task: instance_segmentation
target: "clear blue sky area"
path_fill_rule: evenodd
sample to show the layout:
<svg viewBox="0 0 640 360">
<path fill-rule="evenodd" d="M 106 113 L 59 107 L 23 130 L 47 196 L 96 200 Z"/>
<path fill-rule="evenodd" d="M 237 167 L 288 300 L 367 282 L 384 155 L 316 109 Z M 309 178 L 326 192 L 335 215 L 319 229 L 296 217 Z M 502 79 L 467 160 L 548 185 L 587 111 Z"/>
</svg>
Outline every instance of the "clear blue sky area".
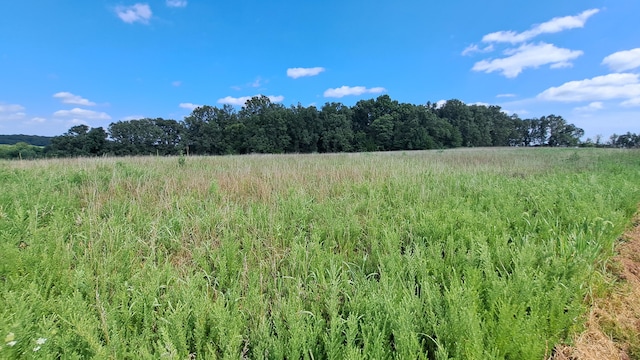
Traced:
<svg viewBox="0 0 640 360">
<path fill-rule="evenodd" d="M 322 106 L 325 102 L 338 101 L 350 106 L 360 100 L 387 94 L 397 101 L 421 104 L 456 98 L 465 102 L 497 105 L 526 119 L 555 113 L 585 130 L 585 137 L 608 136 L 613 133 L 640 132 L 640 0 L 535 1 L 469 0 L 435 2 L 422 0 L 280 1 L 151 0 L 147 2 L 90 0 L 4 0 L 0 2 L 0 134 L 60 135 L 76 124 L 107 127 L 113 121 L 150 117 L 160 117 L 181 120 L 197 105 L 243 104 L 247 97 L 262 94 L 287 106 L 297 104 Z"/>
</svg>

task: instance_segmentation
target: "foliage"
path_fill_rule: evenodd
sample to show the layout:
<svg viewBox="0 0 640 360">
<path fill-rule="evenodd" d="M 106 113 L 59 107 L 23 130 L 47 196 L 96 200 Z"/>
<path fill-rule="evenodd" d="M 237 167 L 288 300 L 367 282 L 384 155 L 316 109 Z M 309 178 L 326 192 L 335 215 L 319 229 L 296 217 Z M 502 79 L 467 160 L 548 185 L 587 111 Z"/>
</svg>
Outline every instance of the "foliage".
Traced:
<svg viewBox="0 0 640 360">
<path fill-rule="evenodd" d="M 29 144 L 23 142 L 19 142 L 13 145 L 0 145 L 0 159 L 33 159 L 40 158 L 44 156 L 44 149 L 40 146 L 29 145 Z"/>
<path fill-rule="evenodd" d="M 52 138 L 53 137 L 32 135 L 15 134 L 13 135 L 0 135 L 0 144 L 14 145 L 20 142 L 26 143 L 30 145 L 36 146 L 40 146 L 40 147 L 49 145 Z"/>
<path fill-rule="evenodd" d="M 630 133 L 632 132 L 627 132 L 626 134 L 622 135 L 613 134 L 610 138 L 609 143 L 611 146 L 621 148 L 640 148 L 640 134 Z"/>
<path fill-rule="evenodd" d="M 304 107 L 300 104 L 287 108 L 280 104 L 273 103 L 265 96 L 252 97 L 238 112 L 232 105 L 225 105 L 221 108 L 209 106 L 198 107 L 182 121 L 170 120 L 160 118 L 120 121 L 110 124 L 107 134 L 108 142 L 104 143 L 102 131 L 89 137 L 91 131 L 84 125 L 71 128 L 67 134 L 54 138 L 46 153 L 55 156 L 87 156 L 104 154 L 125 155 L 176 155 L 182 153 L 204 155 L 263 153 L 293 153 L 416 150 L 443 148 L 506 146 L 576 146 L 584 132 L 559 116 L 551 115 L 537 119 L 521 119 L 514 115 L 508 116 L 497 106 L 467 105 L 458 100 L 450 100 L 440 107 L 431 104 L 415 105 L 392 100 L 387 94 L 374 99 L 358 101 L 352 108 L 336 102 L 326 103 L 319 109 L 314 106 Z"/>
<path fill-rule="evenodd" d="M 45 148 L 46 153 L 51 156 L 57 157 L 70 156 L 92 156 L 101 155 L 108 151 L 107 133 L 100 127 L 90 129 L 87 125 L 78 125 L 72 127 L 64 135 L 55 137 L 51 140 L 51 144 Z"/>
<path fill-rule="evenodd" d="M 526 149 L 467 149 L 380 154 L 274 155 L 174 158 L 105 158 L 36 160 L 31 162 L 0 162 L 0 335 L 0 358 L 203 358 L 542 359 L 556 343 L 568 340 L 585 310 L 582 300 L 598 283 L 597 269 L 603 269 L 617 239 L 629 221 L 640 198 L 640 157 L 637 151 L 614 149 Z"/>
<path fill-rule="evenodd" d="M 21 134 L 19 135 L 0 135 L 0 145 L 14 145 L 20 142 L 26 143 L 30 145 L 37 146 L 46 146 L 50 144 L 52 138 L 51 136 L 25 135 Z"/>
</svg>

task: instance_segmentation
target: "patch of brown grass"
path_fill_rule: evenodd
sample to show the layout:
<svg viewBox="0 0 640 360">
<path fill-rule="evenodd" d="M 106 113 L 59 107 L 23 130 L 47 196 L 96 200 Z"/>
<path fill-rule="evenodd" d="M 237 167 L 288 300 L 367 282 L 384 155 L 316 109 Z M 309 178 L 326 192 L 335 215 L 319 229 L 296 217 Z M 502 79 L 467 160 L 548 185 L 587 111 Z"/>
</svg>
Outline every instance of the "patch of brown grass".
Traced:
<svg viewBox="0 0 640 360">
<path fill-rule="evenodd" d="M 593 298 L 591 310 L 586 325 L 586 330 L 575 338 L 573 346 L 561 345 L 557 346 L 551 359 L 556 360 L 625 360 L 640 359 L 640 214 L 636 216 L 635 226 L 624 235 L 623 240 L 617 249 L 618 254 L 614 259 L 614 265 L 610 270 L 618 280 L 613 290 L 607 297 Z"/>
</svg>

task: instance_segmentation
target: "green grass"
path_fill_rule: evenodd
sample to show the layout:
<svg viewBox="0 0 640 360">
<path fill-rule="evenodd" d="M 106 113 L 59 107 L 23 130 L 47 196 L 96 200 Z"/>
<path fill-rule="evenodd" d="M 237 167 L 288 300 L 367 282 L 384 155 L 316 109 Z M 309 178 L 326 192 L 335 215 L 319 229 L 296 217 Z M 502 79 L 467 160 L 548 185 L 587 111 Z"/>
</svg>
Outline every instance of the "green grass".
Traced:
<svg viewBox="0 0 640 360">
<path fill-rule="evenodd" d="M 160 358 L 343 359 L 543 359 L 558 342 L 569 341 L 572 332 L 580 329 L 587 294 L 605 285 L 600 274 L 640 201 L 640 151 L 602 149 L 465 149 L 400 153 L 159 158 L 109 158 L 0 162 L 0 342 L 0 358 L 73 358 L 154 359 Z"/>
</svg>

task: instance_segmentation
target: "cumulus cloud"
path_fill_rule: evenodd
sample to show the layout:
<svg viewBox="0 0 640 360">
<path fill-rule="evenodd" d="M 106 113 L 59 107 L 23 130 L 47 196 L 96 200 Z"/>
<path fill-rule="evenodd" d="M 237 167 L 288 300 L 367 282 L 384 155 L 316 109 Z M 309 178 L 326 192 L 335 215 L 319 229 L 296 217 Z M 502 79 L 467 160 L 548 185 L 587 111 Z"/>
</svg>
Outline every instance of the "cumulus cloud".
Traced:
<svg viewBox="0 0 640 360">
<path fill-rule="evenodd" d="M 166 0 L 166 6 L 171 7 L 186 7 L 188 2 L 185 0 Z"/>
<path fill-rule="evenodd" d="M 445 104 L 446 106 L 447 100 L 442 99 L 438 101 L 435 104 L 436 109 L 439 109 L 442 108 Z"/>
<path fill-rule="evenodd" d="M 357 95 L 361 95 L 367 93 L 375 94 L 376 93 L 381 93 L 386 91 L 386 89 L 382 87 L 367 88 L 363 86 L 356 86 L 352 87 L 348 86 L 344 86 L 337 88 L 333 88 L 327 89 L 324 93 L 324 97 L 337 98 L 341 98 L 345 96 Z"/>
<path fill-rule="evenodd" d="M 110 120 L 111 118 L 109 115 L 103 112 L 99 112 L 85 109 L 77 108 L 69 110 L 60 110 L 53 113 L 54 117 L 60 117 L 73 118 L 79 120 Z"/>
<path fill-rule="evenodd" d="M 542 42 L 535 44 L 529 41 L 540 35 L 556 33 L 571 29 L 584 27 L 588 19 L 599 12 L 599 9 L 590 9 L 573 16 L 556 17 L 546 22 L 532 26 L 529 30 L 521 32 L 511 31 L 499 31 L 487 34 L 482 38 L 482 42 L 490 44 L 483 48 L 477 45 L 470 45 L 461 54 L 468 55 L 479 52 L 489 52 L 494 50 L 493 44 L 504 43 L 515 45 L 520 44 L 517 48 L 509 48 L 503 52 L 507 57 L 492 59 L 485 59 L 474 64 L 472 71 L 483 71 L 487 73 L 498 71 L 507 78 L 516 78 L 525 68 L 537 68 L 547 64 L 552 69 L 560 69 L 574 66 L 571 61 L 582 55 L 583 51 L 559 48 L 554 45 Z"/>
<path fill-rule="evenodd" d="M 593 101 L 599 101 L 615 99 L 627 99 L 620 105 L 631 106 L 640 96 L 640 82 L 638 74 L 624 73 L 615 73 L 587 79 L 567 82 L 557 87 L 552 87 L 537 95 L 538 99 L 554 101 L 570 102 Z"/>
<path fill-rule="evenodd" d="M 26 109 L 22 105 L 16 104 L 4 104 L 0 103 L 0 121 L 4 121 L 21 120 L 25 118 L 26 114 L 24 111 Z"/>
<path fill-rule="evenodd" d="M 0 113 L 7 113 L 20 112 L 26 109 L 22 106 L 17 104 L 0 104 Z"/>
<path fill-rule="evenodd" d="M 217 100 L 217 103 L 222 104 L 227 104 L 239 106 L 243 106 L 249 100 L 254 97 L 258 97 L 261 95 L 256 95 L 252 96 L 236 97 L 228 96 Z M 276 103 L 284 101 L 284 96 L 278 96 L 270 95 L 267 96 L 272 103 Z"/>
<path fill-rule="evenodd" d="M 476 102 L 472 103 L 466 105 L 473 106 L 471 105 L 481 106 L 490 107 L 491 105 L 491 104 L 484 102 Z"/>
<path fill-rule="evenodd" d="M 320 74 L 320 73 L 325 71 L 325 68 L 321 67 L 313 67 L 311 68 L 288 68 L 287 71 L 287 76 L 292 78 L 295 79 L 302 77 L 315 76 Z"/>
<path fill-rule="evenodd" d="M 482 39 L 483 42 L 505 42 L 513 44 L 520 43 L 530 40 L 539 35 L 549 33 L 557 33 L 566 30 L 577 28 L 582 28 L 590 17 L 596 14 L 601 10 L 598 9 L 589 9 L 575 16 L 567 16 L 554 18 L 549 21 L 534 26 L 529 30 L 519 33 L 512 31 L 499 31 L 485 35 Z"/>
<path fill-rule="evenodd" d="M 93 106 L 97 104 L 93 102 L 81 97 L 82 96 L 75 95 L 69 92 L 59 92 L 55 94 L 54 93 L 53 97 L 61 100 L 63 102 L 61 103 L 70 104 L 88 106 Z"/>
<path fill-rule="evenodd" d="M 576 107 L 574 110 L 578 112 L 593 112 L 595 111 L 604 109 L 604 107 L 603 102 L 592 102 L 585 106 L 580 107 Z"/>
<path fill-rule="evenodd" d="M 607 66 L 613 71 L 619 72 L 631 70 L 640 67 L 640 48 L 636 48 L 629 50 L 616 52 L 608 56 L 603 59 L 602 64 Z"/>
<path fill-rule="evenodd" d="M 190 103 L 181 103 L 180 102 L 179 107 L 182 108 L 190 110 L 193 110 L 199 107 L 202 107 L 202 105 Z"/>
<path fill-rule="evenodd" d="M 491 44 L 483 48 L 481 48 L 477 45 L 476 44 L 472 44 L 465 48 L 461 54 L 464 56 L 470 55 L 476 53 L 486 53 L 490 52 L 494 50 L 494 46 Z"/>
<path fill-rule="evenodd" d="M 127 116 L 121 119 L 124 121 L 127 121 L 143 119 L 146 118 L 145 116 L 141 115 L 129 115 L 131 116 Z"/>
<path fill-rule="evenodd" d="M 624 106 L 625 107 L 635 107 L 640 106 L 640 96 L 638 97 L 632 98 L 628 100 L 623 101 L 620 105 Z"/>
<path fill-rule="evenodd" d="M 147 25 L 152 16 L 152 11 L 148 4 L 137 3 L 131 6 L 117 6 L 115 10 L 117 15 L 120 19 L 126 23 L 132 23 L 139 22 Z"/>
<path fill-rule="evenodd" d="M 478 71 L 483 71 L 489 73 L 499 70 L 506 78 L 515 78 L 526 68 L 536 68 L 540 66 L 549 64 L 551 68 L 558 68 L 572 66 L 570 61 L 582 55 L 583 51 L 559 48 L 552 44 L 542 42 L 537 44 L 524 44 L 514 49 L 508 49 L 504 51 L 504 54 L 509 56 L 502 58 L 478 61 L 471 70 Z"/>
<path fill-rule="evenodd" d="M 37 125 L 45 123 L 47 119 L 46 118 L 38 117 L 32 117 L 31 119 L 23 122 L 23 124 L 30 125 Z"/>
</svg>

